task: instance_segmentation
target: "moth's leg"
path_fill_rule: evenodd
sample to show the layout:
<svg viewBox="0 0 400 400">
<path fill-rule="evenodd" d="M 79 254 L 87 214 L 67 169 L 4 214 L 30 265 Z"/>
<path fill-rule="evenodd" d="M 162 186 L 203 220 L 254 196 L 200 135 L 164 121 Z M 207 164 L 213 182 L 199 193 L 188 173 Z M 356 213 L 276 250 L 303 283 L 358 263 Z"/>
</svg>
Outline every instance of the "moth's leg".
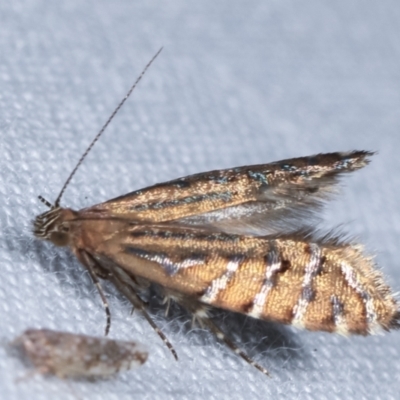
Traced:
<svg viewBox="0 0 400 400">
<path fill-rule="evenodd" d="M 146 310 L 146 304 L 137 294 L 130 283 L 131 278 L 120 268 L 116 267 L 113 271 L 109 278 L 109 279 L 116 287 L 119 291 L 125 295 L 134 307 L 140 311 L 148 322 L 171 352 L 176 360 L 178 360 L 177 354 L 174 348 L 170 342 L 164 334 L 160 329 L 155 323 L 149 315 Z"/>
<path fill-rule="evenodd" d="M 101 267 L 97 266 L 96 262 L 92 259 L 88 253 L 84 251 L 79 251 L 77 255 L 81 263 L 85 266 L 89 273 L 91 277 L 93 282 L 97 289 L 102 301 L 103 306 L 105 310 L 106 316 L 106 321 L 105 336 L 107 336 L 109 332 L 111 324 L 111 314 L 108 302 L 106 298 L 98 277 L 98 271 L 105 271 Z M 107 279 L 109 279 L 109 275 L 106 275 Z M 105 274 L 101 274 L 102 277 Z"/>
<path fill-rule="evenodd" d="M 95 260 L 91 260 L 93 261 L 92 269 L 97 278 L 104 279 L 102 280 L 107 280 L 109 277 L 110 273 L 106 270 L 97 265 L 97 264 Z"/>
<path fill-rule="evenodd" d="M 166 305 L 165 316 L 167 317 L 169 313 L 171 302 L 172 298 L 168 296 L 165 296 L 162 302 L 162 304 L 166 304 L 167 306 Z"/>
<path fill-rule="evenodd" d="M 208 314 L 208 307 L 202 304 L 187 298 L 177 295 L 170 295 L 176 301 L 191 314 L 193 318 L 193 322 L 197 322 L 201 327 L 205 327 L 209 329 L 216 337 L 231 349 L 234 353 L 263 373 L 268 376 L 270 375 L 267 369 L 266 369 L 256 362 L 250 357 L 231 340 L 210 318 Z"/>
<path fill-rule="evenodd" d="M 130 281 L 130 286 L 132 286 L 132 290 L 139 296 L 143 304 L 147 307 L 149 306 L 149 302 L 144 300 L 141 296 L 145 290 L 148 294 L 149 289 L 151 285 L 149 281 L 143 278 L 136 276 L 129 275 Z M 132 304 L 132 314 L 134 310 L 134 307 Z"/>
<path fill-rule="evenodd" d="M 226 344 L 232 351 L 248 363 L 266 375 L 270 377 L 269 371 L 256 362 L 250 357 L 241 349 L 209 318 L 200 317 L 196 316 L 196 320 L 197 319 L 203 324 L 208 327 L 213 334 L 220 340 Z"/>
</svg>

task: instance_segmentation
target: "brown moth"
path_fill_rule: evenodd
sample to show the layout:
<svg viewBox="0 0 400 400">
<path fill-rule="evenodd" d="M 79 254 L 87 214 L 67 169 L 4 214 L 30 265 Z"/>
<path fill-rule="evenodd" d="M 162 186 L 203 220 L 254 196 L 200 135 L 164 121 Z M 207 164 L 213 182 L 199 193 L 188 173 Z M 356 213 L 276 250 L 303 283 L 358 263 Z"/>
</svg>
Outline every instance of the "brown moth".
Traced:
<svg viewBox="0 0 400 400">
<path fill-rule="evenodd" d="M 60 207 L 61 196 L 85 156 L 127 98 L 152 61 L 154 57 L 86 151 L 68 179 L 54 205 L 42 199 L 51 209 L 37 217 L 34 223 L 34 233 L 36 237 L 53 242 L 56 246 L 68 246 L 90 274 L 102 297 L 108 317 L 106 332 L 109 328 L 110 312 L 98 278 L 110 280 L 149 321 L 176 357 L 174 349 L 146 312 L 146 306 L 139 295 L 140 290 L 152 284 L 160 288 L 167 300 L 173 299 L 193 315 L 194 320 L 207 327 L 241 357 L 266 374 L 266 370 L 248 357 L 209 319 L 208 310 L 210 306 L 312 330 L 365 335 L 400 327 L 399 305 L 370 258 L 362 253 L 362 248 L 338 235 L 320 236 L 312 227 L 319 209 L 335 190 L 335 186 L 341 176 L 364 167 L 373 153 L 365 151 L 339 152 L 285 160 L 267 164 L 246 166 L 197 174 L 148 187 L 78 211 Z"/>
<path fill-rule="evenodd" d="M 24 333 L 14 340 L 12 344 L 21 349 L 39 373 L 55 375 L 61 378 L 104 378 L 142 365 L 147 359 L 148 353 L 144 346 L 135 342 L 115 340 L 57 331 L 46 329 L 28 329 Z"/>
</svg>

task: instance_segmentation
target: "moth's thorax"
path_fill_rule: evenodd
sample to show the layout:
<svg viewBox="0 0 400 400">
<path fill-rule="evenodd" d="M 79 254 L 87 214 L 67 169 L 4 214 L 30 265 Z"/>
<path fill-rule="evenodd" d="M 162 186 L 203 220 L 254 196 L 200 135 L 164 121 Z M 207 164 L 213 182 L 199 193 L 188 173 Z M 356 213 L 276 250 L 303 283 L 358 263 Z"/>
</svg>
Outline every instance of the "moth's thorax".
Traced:
<svg viewBox="0 0 400 400">
<path fill-rule="evenodd" d="M 69 246 L 71 239 L 71 222 L 77 218 L 78 213 L 70 209 L 56 207 L 36 217 L 34 224 L 34 232 L 35 236 L 41 239 L 50 241 L 57 246 Z"/>
<path fill-rule="evenodd" d="M 108 217 L 99 218 L 96 214 L 92 214 L 85 210 L 83 210 L 78 213 L 78 217 L 75 221 L 71 223 L 70 240 L 71 240 L 70 244 L 72 248 L 81 249 L 85 249 L 85 251 L 90 253 L 97 252 L 100 246 L 114 237 L 120 234 L 120 232 L 125 230 L 127 225 L 131 224 L 125 220 L 114 218 L 106 218 Z"/>
</svg>

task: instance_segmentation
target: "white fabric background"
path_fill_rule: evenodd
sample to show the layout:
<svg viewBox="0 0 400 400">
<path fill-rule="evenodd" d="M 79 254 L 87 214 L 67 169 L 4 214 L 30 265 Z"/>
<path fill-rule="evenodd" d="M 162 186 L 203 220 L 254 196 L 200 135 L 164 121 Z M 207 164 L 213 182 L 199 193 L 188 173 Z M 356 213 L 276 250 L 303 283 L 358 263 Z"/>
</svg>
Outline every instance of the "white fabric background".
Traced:
<svg viewBox="0 0 400 400">
<path fill-rule="evenodd" d="M 29 327 L 45 327 L 98 335 L 103 333 L 105 320 L 98 296 L 87 275 L 68 252 L 33 239 L 30 221 L 46 208 L 36 199 L 39 194 L 53 201 L 82 152 L 152 55 L 163 45 L 164 50 L 134 94 L 87 159 L 66 192 L 61 204 L 78 209 L 148 185 L 196 172 L 340 150 L 364 149 L 380 151 L 370 166 L 346 179 L 342 196 L 330 204 L 326 212 L 327 227 L 342 224 L 374 253 L 393 289 L 400 290 L 399 248 L 400 216 L 398 204 L 400 160 L 398 153 L 400 142 L 400 3 L 396 0 L 282 1 L 149 1 L 143 2 L 94 0 L 57 2 L 33 0 L 0 3 L 0 291 L 1 339 L 4 343 Z M 105 382 L 73 382 L 74 390 L 84 399 L 385 399 L 396 399 L 400 390 L 400 332 L 380 336 L 343 338 L 335 335 L 302 331 L 222 313 L 225 326 L 250 354 L 272 371 L 271 380 L 244 363 L 202 329 L 191 330 L 187 317 L 174 308 L 171 318 L 164 318 L 162 309 L 155 307 L 155 318 L 179 352 L 178 364 L 141 316 L 130 314 L 130 305 L 106 284 L 113 316 L 111 338 L 135 339 L 147 344 L 152 354 L 144 367 Z M 52 378 L 37 377 L 17 384 L 13 380 L 27 371 L 19 359 L 0 346 L 0 398 L 5 399 L 75 399 L 65 382 Z"/>
</svg>

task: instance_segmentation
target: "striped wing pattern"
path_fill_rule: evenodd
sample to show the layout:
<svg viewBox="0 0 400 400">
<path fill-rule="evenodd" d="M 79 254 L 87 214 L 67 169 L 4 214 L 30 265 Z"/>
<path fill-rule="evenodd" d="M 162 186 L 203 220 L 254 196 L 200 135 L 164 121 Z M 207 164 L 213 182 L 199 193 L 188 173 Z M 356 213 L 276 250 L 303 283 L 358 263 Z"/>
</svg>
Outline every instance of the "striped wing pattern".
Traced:
<svg viewBox="0 0 400 400">
<path fill-rule="evenodd" d="M 247 166 L 224 170 L 218 170 L 189 176 L 136 191 L 89 208 L 82 211 L 89 217 L 94 215 L 98 218 L 116 217 L 146 223 L 173 222 L 183 225 L 194 225 L 213 230 L 247 234 L 270 233 L 297 229 L 299 225 L 309 224 L 310 218 L 315 215 L 323 202 L 331 195 L 340 176 L 363 167 L 369 162 L 368 158 L 373 153 L 362 151 L 345 153 L 318 154 L 314 156 L 291 159 L 268 164 Z"/>
<path fill-rule="evenodd" d="M 212 233 L 198 229 L 190 229 L 172 226 L 136 225 L 127 225 L 125 230 L 105 244 L 99 253 L 113 260 L 126 270 L 139 275 L 165 288 L 213 306 L 246 314 L 256 318 L 267 319 L 312 330 L 324 330 L 330 332 L 364 334 L 377 332 L 380 328 L 390 329 L 397 314 L 397 306 L 391 295 L 390 290 L 383 282 L 381 275 L 377 272 L 372 261 L 361 253 L 360 249 L 349 244 L 336 244 L 332 241 L 318 240 L 311 242 L 295 237 L 280 238 L 248 236 L 223 233 Z M 117 243 L 120 249 L 118 253 L 111 251 Z"/>
</svg>

